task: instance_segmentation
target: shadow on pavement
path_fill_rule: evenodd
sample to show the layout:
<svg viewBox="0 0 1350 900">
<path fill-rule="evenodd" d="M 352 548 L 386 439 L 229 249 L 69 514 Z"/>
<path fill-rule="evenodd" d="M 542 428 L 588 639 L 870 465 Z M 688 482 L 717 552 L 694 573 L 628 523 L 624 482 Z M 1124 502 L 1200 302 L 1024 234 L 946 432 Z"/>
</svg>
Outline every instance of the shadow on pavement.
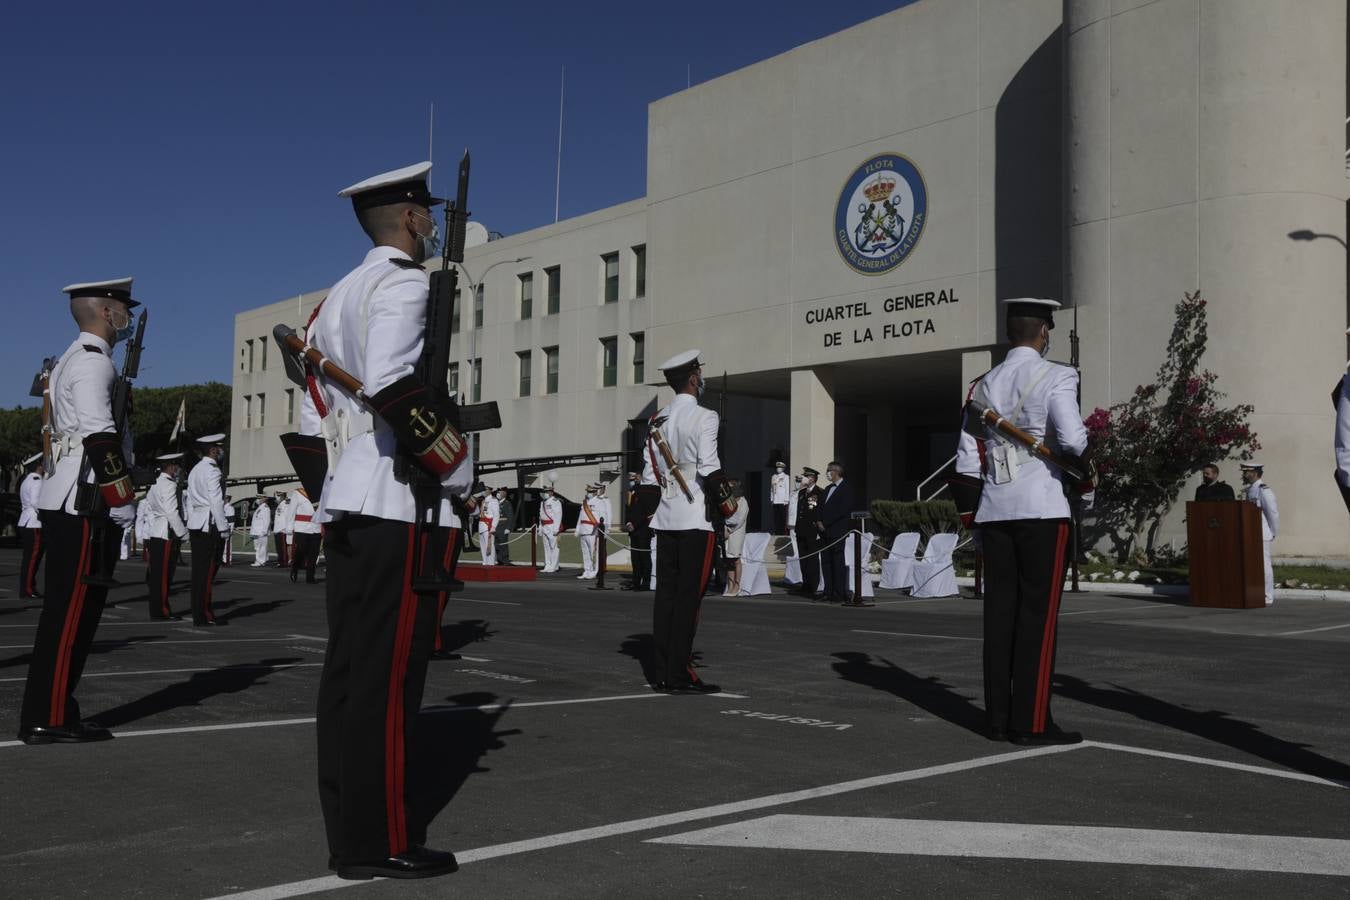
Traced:
<svg viewBox="0 0 1350 900">
<path fill-rule="evenodd" d="M 464 647 L 471 643 L 484 641 L 495 635 L 496 631 L 490 631 L 490 621 L 481 619 L 470 619 L 457 622 L 453 624 L 442 626 L 442 642 L 445 649 L 453 651 Z"/>
<path fill-rule="evenodd" d="M 521 734 L 519 729 L 496 731 L 497 722 L 509 709 L 509 702 L 494 710 L 424 708 L 416 721 L 409 757 L 409 776 L 407 794 L 410 799 L 410 815 L 421 833 L 449 803 L 471 774 L 490 771 L 479 763 L 489 752 L 504 748 L 503 738 Z M 447 704 L 458 707 L 479 707 L 497 702 L 497 696 L 489 692 L 470 692 L 446 697 Z"/>
<path fill-rule="evenodd" d="M 881 657 L 875 663 L 869 654 L 860 652 L 837 652 L 832 655 L 839 660 L 831 666 L 843 679 L 890 693 L 935 716 L 983 736 L 986 728 L 984 710 L 935 676 L 923 677 L 912 673 Z"/>
<path fill-rule="evenodd" d="M 164 640 L 166 635 L 153 635 L 135 636 L 113 640 L 94 640 L 90 647 L 90 655 L 107 653 L 137 644 L 148 643 Z M 31 659 L 31 653 L 26 653 L 18 656 L 0 660 L 0 669 L 29 663 Z"/>
<path fill-rule="evenodd" d="M 253 599 L 249 597 L 245 597 L 212 603 L 212 610 L 218 612 L 225 610 L 224 614 L 217 614 L 217 620 L 221 622 L 232 622 L 237 619 L 242 619 L 257 615 L 267 614 L 292 601 L 288 599 L 284 599 L 261 602 L 240 606 L 240 604 Z"/>
<path fill-rule="evenodd" d="M 0 615 L 5 615 L 36 610 L 40 610 L 42 607 L 40 603 L 36 604 L 13 607 L 0 608 Z M 25 598 L 22 602 L 28 602 Z"/>
<path fill-rule="evenodd" d="M 1343 782 L 1350 782 L 1350 765 L 1321 755 L 1309 749 L 1310 745 L 1287 741 L 1262 732 L 1257 725 L 1231 717 L 1229 713 L 1216 710 L 1196 711 L 1114 684 L 1107 687 L 1096 687 L 1074 676 L 1055 675 L 1055 688 L 1058 695 L 1091 705 L 1128 714 L 1140 719 L 1200 737 L 1312 776 Z"/>
<path fill-rule="evenodd" d="M 661 680 L 661 673 L 657 672 L 655 664 L 653 635 L 649 633 L 631 634 L 623 641 L 618 652 L 639 662 L 645 679 L 649 684 L 653 684 Z"/>
<path fill-rule="evenodd" d="M 105 727 L 112 728 L 181 707 L 198 706 L 215 696 L 245 691 L 262 682 L 267 675 L 287 669 L 293 664 L 300 662 L 300 658 L 289 657 L 263 659 L 257 664 L 232 664 L 208 671 L 195 673 L 186 680 L 166 687 L 133 701 L 90 716 L 94 720 Z"/>
</svg>

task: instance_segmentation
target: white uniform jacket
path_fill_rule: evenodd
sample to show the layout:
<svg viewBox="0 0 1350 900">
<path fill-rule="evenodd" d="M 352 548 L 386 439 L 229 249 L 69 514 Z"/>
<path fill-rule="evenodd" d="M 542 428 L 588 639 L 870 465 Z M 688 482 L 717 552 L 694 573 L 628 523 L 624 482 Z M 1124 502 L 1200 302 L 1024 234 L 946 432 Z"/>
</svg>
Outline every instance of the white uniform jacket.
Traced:
<svg viewBox="0 0 1350 900">
<path fill-rule="evenodd" d="M 290 531 L 293 512 L 293 508 L 288 496 L 279 500 L 273 517 L 272 528 L 272 533 L 285 533 Z"/>
<path fill-rule="evenodd" d="M 148 517 L 150 512 L 149 489 L 146 494 L 137 505 L 137 513 L 135 523 L 135 530 L 139 540 L 143 541 L 147 539 L 149 532 L 149 522 Z"/>
<path fill-rule="evenodd" d="M 298 534 L 320 534 L 322 527 L 316 519 L 316 513 L 315 506 L 306 495 L 297 490 L 292 492 L 289 496 L 288 510 L 290 530 Z"/>
<path fill-rule="evenodd" d="M 149 490 L 141 505 L 145 510 L 145 531 L 140 537 L 143 542 L 152 538 L 169 539 L 170 533 L 181 540 L 188 537 L 188 529 L 180 514 L 176 480 L 162 472 Z"/>
<path fill-rule="evenodd" d="M 1335 437 L 1336 477 L 1341 486 L 1350 487 L 1350 391 L 1347 391 L 1346 377 L 1344 375 L 1336 390 L 1336 426 Z"/>
<path fill-rule="evenodd" d="M 307 342 L 361 382 L 368 397 L 411 373 L 422 351 L 429 281 L 424 269 L 394 264 L 392 259 L 411 260 L 406 253 L 387 245 L 370 249 L 362 263 L 333 287 L 306 333 Z M 321 420 L 307 391 L 302 407 L 301 432 L 322 435 L 344 446 L 335 464 L 330 466 L 318 513 L 319 522 L 327 523 L 347 513 L 413 523 L 417 515 L 411 487 L 393 476 L 397 443 L 393 432 L 360 401 L 319 376 L 317 382 L 328 416 Z M 442 485 L 456 496 L 466 497 L 472 484 L 472 463 L 467 459 L 442 478 Z"/>
<path fill-rule="evenodd" d="M 1039 354 L 1029 347 L 1014 347 L 1001 364 L 993 368 L 978 382 L 973 395 L 1034 437 L 1043 438 L 1049 448 L 1076 455 L 1085 452 L 1088 434 L 1080 416 L 1077 397 L 1078 374 L 1070 367 L 1042 360 Z M 956 472 L 983 478 L 983 488 L 975 521 L 979 523 L 1010 520 L 1069 518 L 1070 512 L 1060 470 L 1027 453 L 1018 453 L 1015 477 L 1006 483 L 996 484 L 992 465 L 983 464 L 978 441 L 964 429 L 959 440 Z M 992 428 L 984 427 L 986 452 L 998 442 L 1013 443 Z"/>
<path fill-rule="evenodd" d="M 1262 511 L 1262 523 L 1263 541 L 1272 541 L 1277 537 L 1279 529 L 1279 512 L 1275 494 L 1263 480 L 1259 479 L 1247 487 L 1246 499 L 1256 505 Z"/>
<path fill-rule="evenodd" d="M 791 495 L 788 505 L 786 524 L 788 528 L 795 528 L 797 517 L 798 505 L 800 494 L 800 490 L 794 490 Z"/>
<path fill-rule="evenodd" d="M 111 391 L 117 374 L 111 358 L 112 347 L 100 337 L 82 331 L 62 356 L 52 371 L 49 381 L 53 451 L 57 459 L 54 470 L 44 479 L 37 507 L 43 510 L 62 510 L 74 514 L 74 488 L 84 456 L 82 439 L 91 434 L 112 432 L 114 428 L 111 407 Z"/>
<path fill-rule="evenodd" d="M 218 463 L 212 457 L 203 457 L 192 469 L 189 474 L 185 499 L 187 510 L 187 528 L 193 531 L 207 531 L 213 522 L 222 535 L 229 530 L 224 511 L 223 479 Z"/>
<path fill-rule="evenodd" d="M 224 511 L 225 519 L 227 524 L 228 530 L 232 531 L 235 527 L 236 511 L 232 503 L 226 502 L 224 505 Z"/>
<path fill-rule="evenodd" d="M 26 475 L 20 485 L 19 494 L 21 506 L 21 511 L 17 527 L 35 529 L 41 527 L 37 506 L 41 491 L 43 479 L 41 475 L 34 472 Z"/>
<path fill-rule="evenodd" d="M 494 496 L 488 495 L 483 500 L 479 507 L 478 532 L 495 533 L 500 515 L 500 503 Z"/>
<path fill-rule="evenodd" d="M 717 437 L 719 418 L 716 412 L 701 407 L 693 395 L 680 393 L 656 417 L 666 417 L 661 430 L 685 477 L 693 496 L 692 503 L 686 498 L 650 437 L 644 459 L 642 484 L 656 484 L 662 487 L 662 498 L 650 524 L 653 529 L 659 531 L 699 530 L 712 531 L 704 498 L 703 479 L 721 468 L 718 452 Z"/>
<path fill-rule="evenodd" d="M 253 537 L 265 537 L 269 534 L 272 516 L 270 507 L 265 502 L 258 504 L 252 516 L 249 534 Z"/>
<path fill-rule="evenodd" d="M 557 535 L 563 524 L 563 508 L 561 502 L 555 497 L 543 499 L 540 508 L 540 516 L 539 527 L 541 531 Z"/>
<path fill-rule="evenodd" d="M 594 534 L 601 520 L 600 508 L 597 496 L 589 495 L 584 497 L 580 505 L 577 522 L 574 531 L 579 536 Z"/>
<path fill-rule="evenodd" d="M 775 473 L 771 478 L 771 505 L 789 505 L 793 494 L 791 477 L 785 473 Z"/>
</svg>

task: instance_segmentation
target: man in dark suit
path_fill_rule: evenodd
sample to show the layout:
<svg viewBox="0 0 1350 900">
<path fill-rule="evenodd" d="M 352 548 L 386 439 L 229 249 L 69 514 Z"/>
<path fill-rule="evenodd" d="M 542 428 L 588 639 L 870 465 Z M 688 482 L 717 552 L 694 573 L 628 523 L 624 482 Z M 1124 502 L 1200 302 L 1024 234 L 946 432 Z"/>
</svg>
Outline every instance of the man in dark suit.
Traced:
<svg viewBox="0 0 1350 900">
<path fill-rule="evenodd" d="M 827 602 L 850 603 L 844 553 L 844 538 L 850 527 L 850 515 L 856 508 L 856 499 L 851 485 L 845 482 L 843 465 L 837 461 L 831 461 L 827 467 L 826 476 L 829 483 L 824 492 L 817 529 L 827 547 L 822 556 L 822 562 Z M 861 603 L 860 597 L 855 602 Z"/>
<path fill-rule="evenodd" d="M 1202 484 L 1197 487 L 1194 498 L 1195 502 L 1218 501 L 1232 501 L 1236 499 L 1234 490 L 1226 483 L 1219 480 L 1219 468 L 1217 464 L 1212 463 L 1205 465 L 1202 469 Z"/>
<path fill-rule="evenodd" d="M 660 490 L 643 490 L 639 484 L 640 479 L 637 473 L 629 472 L 629 489 L 626 495 L 626 513 L 625 528 L 630 538 L 632 574 L 628 589 L 635 591 L 649 591 L 652 568 L 650 548 L 653 533 L 649 522 L 659 504 Z"/>
<path fill-rule="evenodd" d="M 824 493 L 817 485 L 818 471 L 810 467 L 804 467 L 801 488 L 798 492 L 796 518 L 794 527 L 803 582 L 798 592 L 812 599 L 825 599 L 827 595 L 819 592 L 820 585 L 821 559 L 816 553 L 823 544 L 823 534 L 818 528 Z"/>
</svg>

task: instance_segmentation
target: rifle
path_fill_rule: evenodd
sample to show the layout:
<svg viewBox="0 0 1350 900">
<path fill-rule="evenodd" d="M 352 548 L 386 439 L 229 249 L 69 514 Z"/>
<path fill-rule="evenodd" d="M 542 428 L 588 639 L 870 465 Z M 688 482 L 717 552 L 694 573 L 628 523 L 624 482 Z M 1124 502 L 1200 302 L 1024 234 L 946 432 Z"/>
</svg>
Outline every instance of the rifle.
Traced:
<svg viewBox="0 0 1350 900">
<path fill-rule="evenodd" d="M 1037 438 L 1001 416 L 1000 412 L 972 398 L 969 403 L 972 417 L 984 425 L 998 431 L 1046 462 L 1059 468 L 1074 481 L 1081 485 L 1095 484 L 1097 475 L 1094 467 L 1088 461 L 1064 456 L 1047 447 L 1043 438 Z"/>
<path fill-rule="evenodd" d="M 48 357 L 43 360 L 41 371 L 35 376 L 29 396 L 42 398 L 41 421 L 41 433 L 43 464 L 46 472 L 50 473 L 54 472 L 54 461 L 52 455 L 52 441 L 50 384 L 50 376 L 58 357 Z"/>
</svg>

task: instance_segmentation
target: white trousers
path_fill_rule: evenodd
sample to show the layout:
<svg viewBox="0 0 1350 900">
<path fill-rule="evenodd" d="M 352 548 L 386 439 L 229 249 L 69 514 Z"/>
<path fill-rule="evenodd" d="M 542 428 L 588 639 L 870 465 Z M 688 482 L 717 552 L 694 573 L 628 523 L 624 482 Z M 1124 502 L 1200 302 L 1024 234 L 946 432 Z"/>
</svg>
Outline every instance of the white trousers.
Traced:
<svg viewBox="0 0 1350 900">
<path fill-rule="evenodd" d="M 133 532 L 132 528 L 125 528 L 122 533 L 120 551 L 120 560 L 128 560 L 131 548 L 133 541 Z"/>
<path fill-rule="evenodd" d="M 482 565 L 496 565 L 495 544 L 492 533 L 485 528 L 480 526 L 478 530 L 479 545 L 482 558 Z"/>
<path fill-rule="evenodd" d="M 1273 569 L 1271 558 L 1271 549 L 1273 541 L 1268 540 L 1263 542 L 1263 562 L 1264 570 L 1265 602 L 1266 606 L 1273 605 L 1274 599 L 1273 593 L 1274 589 Z"/>
<path fill-rule="evenodd" d="M 559 565 L 558 535 L 554 530 L 541 529 L 539 533 L 543 540 L 544 560 L 543 572 L 550 573 L 558 571 Z"/>
<path fill-rule="evenodd" d="M 579 534 L 578 538 L 581 549 L 582 565 L 581 578 L 593 578 L 597 576 L 596 541 L 595 531 L 588 534 Z"/>
<path fill-rule="evenodd" d="M 267 535 L 262 535 L 258 536 L 252 536 L 255 554 L 255 566 L 262 566 L 266 565 L 268 558 L 268 541 L 269 539 Z"/>
</svg>

